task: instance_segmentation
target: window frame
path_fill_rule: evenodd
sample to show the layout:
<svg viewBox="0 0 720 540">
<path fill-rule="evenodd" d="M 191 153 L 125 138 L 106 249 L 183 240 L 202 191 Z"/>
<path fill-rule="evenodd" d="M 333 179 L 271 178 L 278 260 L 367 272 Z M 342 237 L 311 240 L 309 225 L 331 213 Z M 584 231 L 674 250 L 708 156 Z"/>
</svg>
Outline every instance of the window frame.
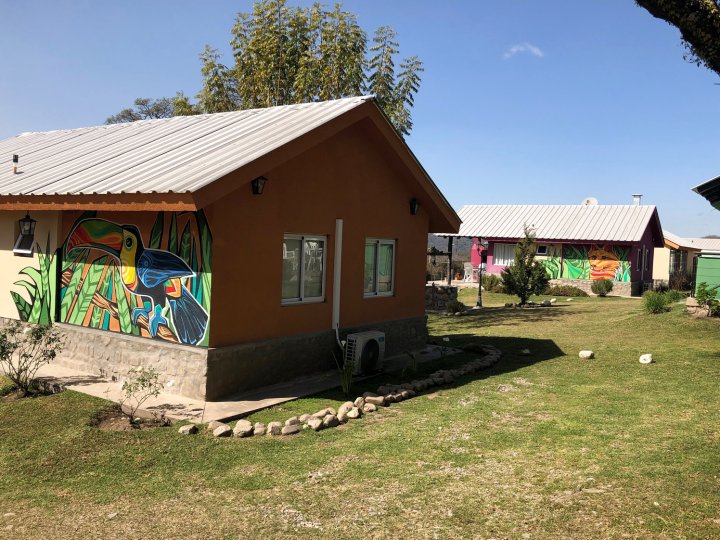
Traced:
<svg viewBox="0 0 720 540">
<path fill-rule="evenodd" d="M 285 256 L 285 241 L 288 239 L 300 241 L 300 260 L 298 261 L 299 269 L 299 297 L 289 298 L 282 298 L 282 278 L 281 281 L 281 305 L 295 305 L 317 303 L 322 303 L 325 301 L 326 285 L 326 268 L 328 239 L 327 235 L 287 233 L 286 232 L 283 236 L 283 253 Z M 321 288 L 321 296 L 304 297 L 305 281 L 305 241 L 323 241 Z"/>
<path fill-rule="evenodd" d="M 397 250 L 397 243 L 396 239 L 381 238 L 373 237 L 367 237 L 363 245 L 363 283 L 365 276 L 365 249 L 369 243 L 374 243 L 375 247 L 375 258 L 373 282 L 374 284 L 374 292 L 367 292 L 363 284 L 363 298 L 391 297 L 395 295 L 396 256 Z M 390 283 L 390 291 L 378 292 L 379 276 L 379 249 L 381 245 L 392 245 L 392 251 L 393 255 L 392 262 L 392 275 Z"/>
<path fill-rule="evenodd" d="M 548 254 L 548 248 L 549 248 L 548 244 L 538 244 L 536 248 L 536 255 L 545 256 L 549 255 Z M 541 248 L 544 248 L 542 252 Z"/>
</svg>

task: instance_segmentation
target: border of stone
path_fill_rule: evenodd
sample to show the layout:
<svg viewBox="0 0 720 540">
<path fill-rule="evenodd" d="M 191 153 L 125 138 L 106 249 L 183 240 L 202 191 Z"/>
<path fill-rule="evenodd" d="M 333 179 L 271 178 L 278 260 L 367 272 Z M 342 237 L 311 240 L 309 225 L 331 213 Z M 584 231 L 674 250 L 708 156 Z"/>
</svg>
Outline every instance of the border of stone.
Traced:
<svg viewBox="0 0 720 540">
<path fill-rule="evenodd" d="M 253 425 L 247 420 L 238 420 L 234 429 L 220 421 L 212 421 L 207 424 L 207 430 L 212 432 L 214 437 L 227 437 L 246 438 L 256 436 L 287 436 L 296 434 L 303 430 L 317 431 L 338 426 L 353 420 L 360 419 L 363 415 L 375 412 L 380 408 L 412 398 L 431 388 L 452 384 L 460 377 L 494 366 L 500 359 L 502 354 L 498 348 L 488 345 L 478 347 L 485 351 L 485 356 L 470 361 L 461 366 L 450 369 L 440 369 L 423 378 L 400 384 L 384 384 L 379 386 L 376 393 L 366 392 L 354 400 L 343 403 L 337 410 L 331 407 L 326 408 L 311 414 L 305 414 L 291 417 L 283 423 L 279 422 L 271 422 L 267 425 L 258 422 Z M 179 429 L 179 434 L 190 435 L 195 433 L 184 426 Z"/>
</svg>

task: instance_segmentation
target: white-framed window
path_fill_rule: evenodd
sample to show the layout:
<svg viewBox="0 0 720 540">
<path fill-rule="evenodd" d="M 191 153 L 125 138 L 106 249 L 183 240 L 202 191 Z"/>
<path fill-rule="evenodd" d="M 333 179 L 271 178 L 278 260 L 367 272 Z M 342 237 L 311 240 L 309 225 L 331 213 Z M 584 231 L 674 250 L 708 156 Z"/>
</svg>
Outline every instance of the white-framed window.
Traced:
<svg viewBox="0 0 720 540">
<path fill-rule="evenodd" d="M 514 244 L 502 244 L 494 243 L 493 264 L 497 266 L 508 266 L 514 262 L 514 256 L 516 245 Z"/>
<path fill-rule="evenodd" d="M 538 244 L 537 247 L 536 254 L 539 255 L 547 255 L 548 253 L 548 246 L 544 244 Z"/>
<path fill-rule="evenodd" d="M 287 304 L 307 302 L 324 302 L 326 254 L 327 236 L 292 234 L 285 234 L 283 242 L 282 304 Z"/>
<path fill-rule="evenodd" d="M 373 296 L 389 296 L 393 294 L 394 288 L 394 270 L 395 240 L 368 238 L 365 243 L 364 268 L 364 296 L 368 297 Z"/>
</svg>

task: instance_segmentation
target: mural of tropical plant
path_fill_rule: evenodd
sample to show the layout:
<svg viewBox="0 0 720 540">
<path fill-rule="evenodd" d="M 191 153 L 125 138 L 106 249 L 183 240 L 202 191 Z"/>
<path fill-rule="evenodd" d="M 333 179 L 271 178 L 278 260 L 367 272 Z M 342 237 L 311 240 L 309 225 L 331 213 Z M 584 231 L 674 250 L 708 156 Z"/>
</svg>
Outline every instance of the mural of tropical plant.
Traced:
<svg viewBox="0 0 720 540">
<path fill-rule="evenodd" d="M 134 294 L 124 285 L 118 258 L 104 255 L 102 251 L 87 249 L 70 249 L 67 259 L 62 262 L 62 286 L 60 294 L 60 320 L 73 324 L 146 337 L 152 336 L 171 342 L 181 342 L 173 317 L 169 316 L 172 304 L 169 300 L 158 307 L 160 314 L 147 312 L 150 302 L 140 294 Z M 185 262 L 192 271 L 192 275 L 181 278 L 181 287 L 192 296 L 194 305 L 204 310 L 206 322 L 210 309 L 212 250 L 212 236 L 204 212 L 158 213 L 149 236 L 142 237 L 146 248 L 168 252 L 167 257 L 177 256 Z M 73 224 L 72 231 L 81 222 L 96 218 L 96 212 L 86 212 Z M 195 345 L 207 346 L 209 337 L 209 323 L 206 323 L 202 340 Z M 62 253 L 68 253 L 66 239 Z M 151 323 L 156 316 L 161 322 Z M 133 318 L 134 309 L 138 314 Z"/>
<path fill-rule="evenodd" d="M 630 274 L 629 247 L 614 245 L 594 245 L 590 246 L 566 245 L 564 249 L 564 262 L 562 270 L 562 277 L 572 279 L 610 279 L 621 282 L 630 282 Z"/>
<path fill-rule="evenodd" d="M 564 248 L 564 264 L 562 270 L 562 277 L 572 279 L 589 279 L 590 265 L 588 258 L 588 251 L 586 246 L 565 245 Z"/>
<path fill-rule="evenodd" d="M 55 255 L 50 253 L 50 234 L 48 234 L 45 251 L 36 242 L 36 252 L 38 257 L 39 269 L 29 266 L 21 270 L 19 274 L 28 278 L 16 281 L 15 285 L 22 286 L 27 291 L 30 301 L 26 300 L 22 295 L 14 291 L 10 293 L 18 311 L 19 317 L 22 321 L 40 324 L 49 324 L 53 319 L 53 314 L 55 310 L 56 268 L 56 260 Z"/>
</svg>

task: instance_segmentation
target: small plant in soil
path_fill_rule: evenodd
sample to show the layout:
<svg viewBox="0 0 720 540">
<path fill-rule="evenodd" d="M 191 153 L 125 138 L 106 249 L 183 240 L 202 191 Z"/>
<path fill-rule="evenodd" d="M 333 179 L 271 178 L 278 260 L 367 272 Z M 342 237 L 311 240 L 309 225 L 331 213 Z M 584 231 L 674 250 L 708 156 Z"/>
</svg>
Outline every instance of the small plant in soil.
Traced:
<svg viewBox="0 0 720 540">
<path fill-rule="evenodd" d="M 36 374 L 40 367 L 51 362 L 64 347 L 64 341 L 59 331 L 51 325 L 37 325 L 25 324 L 18 321 L 11 321 L 0 328 L 0 369 L 20 392 L 23 397 L 33 392 Z"/>
<path fill-rule="evenodd" d="M 138 366 L 130 370 L 122 386 L 122 396 L 118 402 L 121 410 L 132 426 L 137 423 L 136 413 L 145 402 L 151 397 L 157 397 L 162 389 L 164 384 L 160 381 L 160 374 L 153 368 L 146 368 Z"/>
<path fill-rule="evenodd" d="M 344 358 L 341 364 L 334 352 L 332 354 L 341 377 L 341 386 L 344 394 L 349 397 L 351 394 L 351 390 L 353 382 L 353 366 L 352 362 L 348 361 Z"/>
</svg>

